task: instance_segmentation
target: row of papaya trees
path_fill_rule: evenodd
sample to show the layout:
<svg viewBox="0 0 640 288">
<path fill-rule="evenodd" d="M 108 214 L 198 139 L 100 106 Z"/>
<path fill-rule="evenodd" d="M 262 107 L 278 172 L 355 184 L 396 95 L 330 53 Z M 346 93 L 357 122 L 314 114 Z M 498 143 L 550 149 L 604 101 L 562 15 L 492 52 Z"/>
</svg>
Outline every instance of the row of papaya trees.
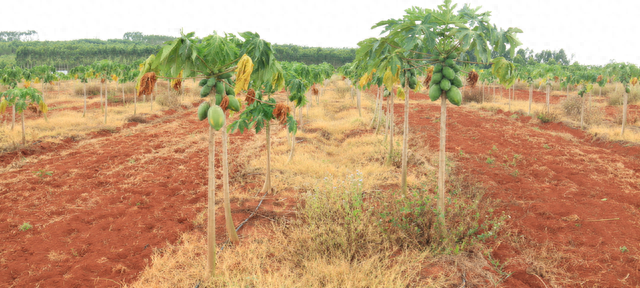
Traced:
<svg viewBox="0 0 640 288">
<path fill-rule="evenodd" d="M 467 78 L 466 84 L 473 87 L 476 82 L 502 85 L 505 89 L 510 90 L 517 80 L 527 82 L 530 88 L 529 113 L 531 113 L 532 91 L 536 84 L 547 89 L 547 107 L 549 107 L 549 91 L 552 83 L 561 83 L 562 89 L 579 88 L 578 95 L 583 96 L 590 92 L 595 84 L 602 87 L 607 83 L 621 83 L 624 88 L 624 116 L 626 111 L 629 86 L 637 84 L 640 71 L 635 65 L 626 63 L 611 63 L 603 67 L 574 65 L 516 65 L 501 57 L 490 59 L 491 55 L 503 55 L 507 53 L 513 57 L 516 48 L 521 44 L 516 35 L 523 32 L 517 28 L 499 29 L 490 23 L 490 12 L 478 13 L 479 9 L 465 5 L 459 9 L 450 0 L 446 0 L 434 10 L 415 7 L 406 10 L 403 18 L 384 20 L 374 25 L 371 29 L 382 28 L 381 37 L 364 39 L 359 43 L 355 61 L 339 68 L 342 73 L 361 90 L 376 87 L 374 114 L 371 124 L 376 126 L 376 133 L 381 119 L 388 119 L 385 128 L 389 147 L 388 162 L 393 154 L 393 109 L 395 96 L 405 101 L 403 130 L 401 191 L 407 193 L 407 168 L 409 129 L 409 91 L 427 88 L 431 101 L 440 101 L 440 134 L 437 211 L 442 227 L 446 229 L 445 216 L 445 198 L 446 184 L 445 165 L 447 110 L 447 103 L 461 105 L 460 89 L 463 84 L 460 78 Z M 422 84 L 412 79 L 418 75 L 424 76 L 426 80 Z M 473 53 L 478 62 L 473 62 L 466 56 Z M 387 115 L 383 116 L 382 107 L 387 102 Z M 622 133 L 624 133 L 624 123 L 623 119 Z M 534 84 L 534 78 L 540 81 Z"/>
<path fill-rule="evenodd" d="M 330 64 L 312 65 L 277 61 L 270 43 L 260 38 L 259 34 L 250 32 L 220 35 L 216 33 L 198 39 L 193 32 L 186 34 L 181 32 L 181 36 L 164 44 L 156 54 L 149 57 L 141 66 L 139 89 L 144 89 L 148 79 L 155 79 L 156 74 L 168 79 L 193 79 L 199 83 L 201 97 L 208 99 L 201 103 L 197 111 L 198 120 L 209 122 L 208 143 L 209 156 L 208 187 L 208 270 L 211 275 L 215 274 L 216 258 L 215 212 L 215 176 L 216 136 L 221 133 L 223 176 L 223 204 L 227 234 L 232 244 L 239 241 L 230 210 L 228 155 L 228 134 L 238 131 L 242 133 L 251 130 L 257 133 L 265 130 L 267 160 L 265 177 L 262 193 L 271 192 L 270 158 L 271 150 L 270 135 L 272 120 L 284 126 L 291 135 L 291 153 L 289 159 L 293 157 L 295 135 L 299 126 L 294 116 L 296 112 L 301 121 L 303 106 L 312 104 L 307 97 L 308 91 L 317 91 L 316 85 L 320 85 L 333 74 L 334 69 Z M 284 89 L 287 93 L 287 101 L 278 103 L 272 95 Z M 235 113 L 240 113 L 235 121 L 228 124 L 228 118 Z M 239 95 L 244 95 L 245 105 L 240 104 Z"/>
</svg>

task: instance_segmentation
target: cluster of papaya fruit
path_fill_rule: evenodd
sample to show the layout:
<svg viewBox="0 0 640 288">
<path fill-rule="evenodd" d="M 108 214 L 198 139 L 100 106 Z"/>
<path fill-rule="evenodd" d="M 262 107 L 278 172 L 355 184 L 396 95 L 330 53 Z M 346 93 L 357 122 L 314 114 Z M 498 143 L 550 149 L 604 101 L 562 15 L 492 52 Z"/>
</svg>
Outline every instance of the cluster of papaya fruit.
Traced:
<svg viewBox="0 0 640 288">
<path fill-rule="evenodd" d="M 408 74 L 409 78 L 409 88 L 413 90 L 414 89 L 416 88 L 417 84 L 417 78 L 415 73 L 415 69 L 409 69 L 411 70 L 406 70 Z M 401 75 L 401 87 L 405 87 L 405 75 Z"/>
<path fill-rule="evenodd" d="M 198 118 L 200 121 L 207 119 L 212 128 L 217 131 L 223 127 L 225 123 L 225 116 L 224 111 L 228 109 L 236 112 L 240 110 L 240 104 L 238 100 L 235 96 L 235 92 L 233 88 L 233 80 L 231 79 L 232 73 L 225 73 L 217 77 L 205 78 L 198 83 L 201 88 L 200 95 L 202 98 L 209 96 L 213 91 L 215 94 L 215 106 L 206 101 L 200 104 L 198 111 Z"/>
<path fill-rule="evenodd" d="M 454 63 L 458 55 L 456 53 L 452 53 L 446 56 L 435 56 L 430 60 L 436 62 L 430 84 L 429 95 L 431 100 L 434 101 L 438 100 L 445 91 L 447 99 L 451 103 L 457 106 L 461 105 L 462 96 L 460 90 L 459 90 L 463 85 L 462 81 L 457 74 L 461 69 Z"/>
</svg>

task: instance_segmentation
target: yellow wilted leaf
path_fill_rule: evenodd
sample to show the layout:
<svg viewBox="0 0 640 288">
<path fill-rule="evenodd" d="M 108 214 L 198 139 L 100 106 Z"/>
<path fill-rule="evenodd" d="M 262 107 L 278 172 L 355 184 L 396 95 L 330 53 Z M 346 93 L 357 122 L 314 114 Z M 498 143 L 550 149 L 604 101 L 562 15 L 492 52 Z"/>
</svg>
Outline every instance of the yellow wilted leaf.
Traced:
<svg viewBox="0 0 640 288">
<path fill-rule="evenodd" d="M 635 77 L 631 80 L 631 84 L 634 86 L 638 83 L 638 79 L 639 78 Z"/>
<path fill-rule="evenodd" d="M 44 101 L 40 101 L 39 106 L 41 112 L 45 114 L 48 112 L 48 107 Z"/>
<path fill-rule="evenodd" d="M 241 91 L 249 89 L 248 87 L 253 69 L 253 63 L 250 57 L 244 54 L 239 61 L 237 66 L 238 68 L 236 77 L 236 81 L 234 90 L 237 96 Z"/>
<path fill-rule="evenodd" d="M 117 75 L 114 74 L 111 76 L 112 80 L 117 82 L 118 80 L 118 79 Z"/>
<path fill-rule="evenodd" d="M 405 92 L 402 87 L 399 87 L 397 90 L 397 95 L 399 99 L 405 100 Z"/>
<path fill-rule="evenodd" d="M 40 81 L 39 77 L 36 77 L 33 82 L 33 83 L 38 84 L 40 83 Z"/>
<path fill-rule="evenodd" d="M 25 81 L 24 88 L 29 88 L 31 84 L 31 82 L 29 81 Z"/>
<path fill-rule="evenodd" d="M 8 105 L 8 101 L 4 100 L 3 99 L 1 103 L 0 101 L 0 114 L 4 114 Z"/>
<path fill-rule="evenodd" d="M 359 84 L 361 88 L 362 88 L 368 84 L 372 79 L 372 76 L 374 72 L 370 73 L 372 74 L 366 73 L 361 77 L 360 82 Z"/>
<path fill-rule="evenodd" d="M 423 86 L 421 81 L 418 81 L 414 90 L 415 91 L 422 91 L 424 88 L 424 86 Z"/>
<path fill-rule="evenodd" d="M 394 82 L 395 83 L 393 75 L 390 69 L 390 67 L 388 67 L 383 77 L 383 83 L 389 91 L 390 90 L 391 90 L 393 86 Z"/>
</svg>

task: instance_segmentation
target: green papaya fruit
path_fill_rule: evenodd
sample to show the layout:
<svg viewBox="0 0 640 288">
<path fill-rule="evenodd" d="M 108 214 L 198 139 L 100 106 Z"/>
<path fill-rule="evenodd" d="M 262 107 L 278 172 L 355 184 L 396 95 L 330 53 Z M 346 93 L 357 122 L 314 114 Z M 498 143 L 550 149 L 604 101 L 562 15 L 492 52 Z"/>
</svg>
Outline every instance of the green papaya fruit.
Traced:
<svg viewBox="0 0 640 288">
<path fill-rule="evenodd" d="M 627 87 L 626 86 L 625 91 L 627 94 L 631 92 L 629 87 Z"/>
<path fill-rule="evenodd" d="M 456 59 L 458 56 L 458 54 L 454 52 L 448 55 L 448 59 Z"/>
<path fill-rule="evenodd" d="M 453 104 L 457 106 L 461 106 L 462 96 L 460 91 L 457 87 L 453 86 L 447 91 L 447 98 L 451 104 Z"/>
<path fill-rule="evenodd" d="M 429 92 L 429 96 L 432 101 L 435 101 L 439 99 L 442 93 L 442 91 L 438 85 L 431 85 Z"/>
<path fill-rule="evenodd" d="M 223 98 L 223 95 L 221 94 L 216 93 L 215 98 L 216 96 L 216 105 L 220 105 L 221 102 Z"/>
<path fill-rule="evenodd" d="M 434 68 L 433 72 L 435 73 L 437 72 L 441 72 L 443 68 L 442 64 L 440 63 L 439 63 L 435 65 Z"/>
<path fill-rule="evenodd" d="M 216 94 L 220 94 L 221 95 L 223 94 L 225 90 L 224 89 L 225 83 L 220 81 L 218 82 L 216 82 L 215 86 L 216 90 Z"/>
<path fill-rule="evenodd" d="M 233 74 L 232 72 L 228 72 L 228 73 L 223 74 L 218 77 L 221 80 L 227 79 L 231 78 Z"/>
<path fill-rule="evenodd" d="M 455 64 L 451 67 L 454 72 L 457 73 L 460 71 L 460 67 L 457 65 Z"/>
<path fill-rule="evenodd" d="M 401 87 L 405 87 L 405 83 L 406 85 L 405 81 L 405 77 L 401 77 Z"/>
<path fill-rule="evenodd" d="M 455 63 L 453 59 L 448 59 L 445 61 L 445 65 L 448 67 L 452 67 L 456 64 Z"/>
<path fill-rule="evenodd" d="M 413 76 L 409 78 L 409 88 L 412 89 L 416 89 L 417 83 L 417 78 L 414 76 Z"/>
<path fill-rule="evenodd" d="M 434 72 L 432 76 L 431 82 L 430 84 L 431 86 L 435 85 L 439 85 L 439 84 L 443 78 L 443 74 L 441 73 L 436 73 Z"/>
<path fill-rule="evenodd" d="M 237 112 L 240 110 L 240 104 L 236 97 L 234 96 L 228 96 L 229 100 L 228 109 L 232 111 Z"/>
<path fill-rule="evenodd" d="M 453 70 L 452 68 L 448 67 L 444 67 L 442 73 L 445 78 L 451 80 L 456 76 L 456 74 Z"/>
<path fill-rule="evenodd" d="M 207 84 L 208 80 L 208 79 L 205 78 L 205 79 L 200 80 L 199 84 L 197 84 L 201 87 L 203 87 Z"/>
<path fill-rule="evenodd" d="M 220 107 L 216 105 L 217 106 L 211 106 L 208 111 L 207 116 L 208 121 L 210 125 L 213 129 L 217 131 L 221 129 L 224 125 L 226 120 L 225 121 L 225 116 L 224 112 Z"/>
<path fill-rule="evenodd" d="M 235 96 L 235 92 L 232 86 L 228 85 L 225 85 L 225 90 L 227 95 L 230 96 Z"/>
<path fill-rule="evenodd" d="M 201 121 L 207 118 L 207 114 L 210 107 L 210 105 L 208 101 L 207 101 L 200 103 L 198 110 L 197 109 L 198 120 Z"/>
<path fill-rule="evenodd" d="M 205 97 L 206 97 L 210 94 L 211 90 L 211 87 L 204 85 L 206 86 L 202 87 L 200 92 L 200 96 L 204 98 Z"/>
<path fill-rule="evenodd" d="M 456 75 L 452 81 L 451 80 L 452 85 L 458 88 L 461 88 L 463 85 L 462 80 Z"/>
<path fill-rule="evenodd" d="M 445 78 L 446 79 L 442 79 L 442 81 L 440 83 L 440 87 L 442 90 L 443 91 L 449 91 L 452 86 L 450 81 L 449 80 Z"/>
</svg>

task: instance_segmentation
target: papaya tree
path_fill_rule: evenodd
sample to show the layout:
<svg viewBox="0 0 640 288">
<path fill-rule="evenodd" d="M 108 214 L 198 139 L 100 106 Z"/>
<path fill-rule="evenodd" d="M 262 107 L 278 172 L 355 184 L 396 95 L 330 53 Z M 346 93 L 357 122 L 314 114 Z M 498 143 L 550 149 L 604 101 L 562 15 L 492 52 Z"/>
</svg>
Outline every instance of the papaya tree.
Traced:
<svg viewBox="0 0 640 288">
<path fill-rule="evenodd" d="M 30 73 L 24 73 L 24 71 L 18 67 L 8 67 L 1 70 L 2 74 L 0 76 L 0 84 L 4 85 L 11 89 L 17 88 L 18 84 L 22 78 L 26 75 L 30 75 Z M 12 119 L 11 130 L 13 130 L 15 126 L 15 121 L 16 107 L 12 104 Z M 30 76 L 25 76 L 28 78 Z M 25 86 L 29 86 L 28 84 Z"/>
<path fill-rule="evenodd" d="M 88 67 L 84 66 L 76 66 L 69 71 L 69 74 L 74 75 L 74 77 L 80 81 L 83 85 L 84 105 L 83 113 L 83 117 L 85 117 L 86 113 L 87 102 L 86 85 L 88 82 L 87 80 L 89 76 L 89 71 Z"/>
<path fill-rule="evenodd" d="M 446 109 L 447 101 L 455 105 L 461 105 L 461 93 L 455 85 L 450 85 L 456 76 L 456 69 L 460 69 L 456 63 L 470 63 L 460 56 L 472 51 L 481 64 L 489 64 L 490 53 L 494 51 L 501 55 L 508 51 L 512 58 L 516 47 L 521 44 L 515 35 L 522 32 L 519 28 L 499 29 L 489 23 L 490 12 L 477 13 L 481 8 L 472 8 L 467 5 L 456 12 L 457 4 L 452 5 L 451 0 L 446 0 L 436 9 L 427 9 L 416 7 L 405 10 L 406 14 L 400 19 L 389 19 L 375 24 L 372 28 L 382 27 L 384 36 L 380 40 L 388 45 L 374 45 L 378 40 L 368 40 L 358 49 L 364 49 L 363 55 L 369 54 L 373 59 L 374 67 L 379 67 L 381 63 L 387 61 L 389 67 L 400 65 L 400 58 L 406 60 L 435 65 L 429 95 L 432 101 L 440 100 L 441 106 L 440 125 L 440 140 L 437 212 L 443 228 L 445 223 L 445 189 Z M 502 58 L 492 59 L 493 67 L 492 71 L 503 85 L 514 81 L 513 64 Z M 419 58 L 405 58 L 410 55 L 419 55 Z M 439 72 L 443 77 L 435 77 Z"/>
<path fill-rule="evenodd" d="M 239 240 L 231 216 L 230 206 L 227 149 L 228 141 L 225 111 L 236 112 L 240 110 L 240 104 L 234 95 L 248 88 L 254 68 L 267 69 L 273 56 L 271 49 L 263 49 L 266 42 L 260 38 L 258 34 L 246 32 L 238 34 L 245 39 L 242 41 L 232 34 L 222 36 L 215 33 L 202 39 L 194 38 L 195 32 L 185 34 L 181 32 L 181 36 L 164 44 L 150 62 L 150 69 L 159 71 L 161 75 L 168 77 L 176 77 L 182 72 L 184 78 L 200 77 L 201 97 L 209 97 L 209 101 L 202 103 L 198 110 L 198 120 L 208 119 L 209 127 L 208 219 L 208 270 L 211 276 L 215 274 L 215 176 L 214 171 L 215 131 L 222 130 L 222 153 L 224 201 L 226 229 L 230 240 L 236 244 Z M 235 81 L 231 79 L 235 73 Z"/>
<path fill-rule="evenodd" d="M 44 101 L 44 99 L 37 89 L 30 87 L 28 88 L 16 88 L 10 89 L 0 94 L 0 114 L 3 114 L 8 106 L 10 105 L 15 107 L 17 113 L 21 114 L 22 130 L 22 145 L 26 145 L 26 138 L 24 118 L 24 112 L 30 103 L 35 103 L 39 106 L 39 110 L 45 115 L 47 114 L 48 108 Z"/>
</svg>

